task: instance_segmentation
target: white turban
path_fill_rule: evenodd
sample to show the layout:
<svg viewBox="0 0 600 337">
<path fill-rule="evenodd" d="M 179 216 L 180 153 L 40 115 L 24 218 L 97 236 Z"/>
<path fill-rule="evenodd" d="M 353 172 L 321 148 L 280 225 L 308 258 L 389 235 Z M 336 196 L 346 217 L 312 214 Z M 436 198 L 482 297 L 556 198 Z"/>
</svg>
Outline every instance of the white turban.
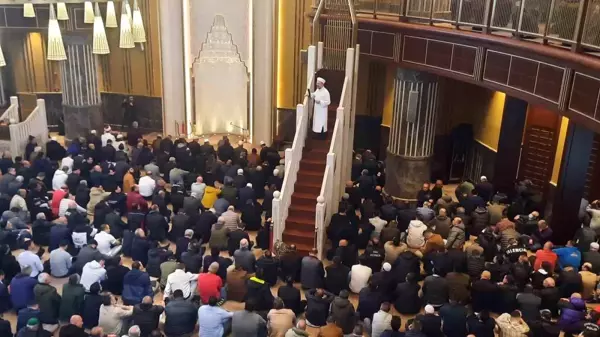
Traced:
<svg viewBox="0 0 600 337">
<path fill-rule="evenodd" d="M 316 81 L 318 83 L 326 84 L 324 83 L 326 83 L 325 79 L 324 79 L 320 77 L 318 77 Z"/>
</svg>

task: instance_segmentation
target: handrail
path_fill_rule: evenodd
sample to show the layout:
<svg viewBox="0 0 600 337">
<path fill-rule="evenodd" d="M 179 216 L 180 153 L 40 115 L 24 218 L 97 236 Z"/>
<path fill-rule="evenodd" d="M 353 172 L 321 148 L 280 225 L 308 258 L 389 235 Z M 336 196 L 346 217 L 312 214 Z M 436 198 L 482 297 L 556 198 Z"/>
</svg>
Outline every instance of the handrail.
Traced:
<svg viewBox="0 0 600 337">
<path fill-rule="evenodd" d="M 325 0 L 320 0 L 313 19 L 312 28 L 312 44 L 315 45 L 319 42 L 319 36 L 320 32 L 319 25 L 320 16 L 323 11 L 325 4 Z"/>
<path fill-rule="evenodd" d="M 0 117 L 0 120 L 14 123 L 18 123 L 19 121 L 19 104 L 18 97 L 14 96 L 10 96 L 10 105 L 6 110 Z"/>
<path fill-rule="evenodd" d="M 370 17 L 381 20 L 409 21 L 430 25 L 439 24 L 443 27 L 458 29 L 472 27 L 477 27 L 474 32 L 480 31 L 484 34 L 493 34 L 497 32 L 508 32 L 520 39 L 533 37 L 539 40 L 527 40 L 548 45 L 550 41 L 571 46 L 571 51 L 580 53 L 592 50 L 600 50 L 600 11 L 596 10 L 597 0 L 551 0 L 540 2 L 513 0 L 504 1 L 488 0 L 457 0 L 456 2 L 447 0 L 355 0 L 353 4 L 359 17 Z"/>
<path fill-rule="evenodd" d="M 38 99 L 36 108 L 33 111 L 23 122 L 9 125 L 11 148 L 11 152 L 13 156 L 20 156 L 24 154 L 29 135 L 37 138 L 39 146 L 43 146 L 48 140 L 48 129 L 46 113 L 45 102 L 43 99 Z"/>
<path fill-rule="evenodd" d="M 273 240 L 275 242 L 282 239 L 286 221 L 288 216 L 288 210 L 291 204 L 291 200 L 297 179 L 297 174 L 299 169 L 308 130 L 309 117 L 312 111 L 311 96 L 305 95 L 302 103 L 297 105 L 296 110 L 296 128 L 292 147 L 285 150 L 285 173 L 281 190 L 275 192 L 272 204 Z M 308 51 L 307 81 L 306 88 L 311 91 L 314 91 L 314 81 L 316 76 L 317 66 L 319 64 L 316 46 L 309 46 Z"/>
</svg>

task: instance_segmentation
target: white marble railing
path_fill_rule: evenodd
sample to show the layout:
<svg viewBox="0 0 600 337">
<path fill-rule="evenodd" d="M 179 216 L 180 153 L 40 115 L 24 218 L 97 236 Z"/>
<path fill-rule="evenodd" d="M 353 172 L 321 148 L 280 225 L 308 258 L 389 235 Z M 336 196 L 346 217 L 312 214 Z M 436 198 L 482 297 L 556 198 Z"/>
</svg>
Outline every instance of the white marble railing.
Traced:
<svg viewBox="0 0 600 337">
<path fill-rule="evenodd" d="M 305 143 L 308 129 L 309 117 L 312 113 L 313 106 L 312 101 L 309 95 L 305 95 L 303 102 L 297 105 L 296 112 L 296 129 L 293 143 L 291 148 L 286 149 L 285 154 L 285 173 L 281 191 L 275 191 L 272 208 L 273 241 L 282 240 L 291 200 L 295 185 Z M 307 82 L 307 87 L 312 93 L 314 90 L 314 84 L 317 61 L 317 48 L 311 45 L 308 49 Z"/>
<path fill-rule="evenodd" d="M 0 120 L 8 122 L 12 121 L 11 120 L 15 123 L 19 122 L 19 106 L 18 97 L 14 96 L 10 96 L 10 105 L 4 113 L 0 116 Z"/>
<path fill-rule="evenodd" d="M 38 99 L 36 108 L 33 111 L 23 122 L 9 125 L 11 144 L 11 152 L 13 156 L 20 156 L 24 154 L 29 135 L 31 135 L 37 138 L 39 146 L 45 147 L 44 146 L 48 139 L 48 129 L 45 104 L 44 99 Z"/>
<path fill-rule="evenodd" d="M 346 63 L 346 72 L 339 105 L 336 111 L 336 119 L 333 130 L 331 143 L 327 156 L 325 172 L 319 197 L 317 199 L 315 221 L 315 245 L 319 254 L 319 258 L 323 258 L 325 240 L 324 235 L 327 226 L 333 214 L 337 212 L 344 184 L 344 170 L 350 170 L 343 167 L 344 149 L 344 139 L 347 139 L 349 131 L 349 124 L 347 120 L 351 113 L 353 98 L 352 96 L 353 92 L 352 88 L 353 80 L 355 56 L 354 49 L 350 47 L 347 52 Z"/>
</svg>

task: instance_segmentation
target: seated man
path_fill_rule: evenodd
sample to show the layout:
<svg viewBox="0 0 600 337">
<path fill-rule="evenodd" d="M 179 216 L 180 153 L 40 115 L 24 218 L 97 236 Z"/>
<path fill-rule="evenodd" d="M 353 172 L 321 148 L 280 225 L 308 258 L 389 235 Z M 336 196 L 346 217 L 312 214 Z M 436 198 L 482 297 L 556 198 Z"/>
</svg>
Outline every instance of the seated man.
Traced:
<svg viewBox="0 0 600 337">
<path fill-rule="evenodd" d="M 117 255 L 121 251 L 122 247 L 118 239 L 117 241 L 114 236 L 110 234 L 110 225 L 105 224 L 100 227 L 100 232 L 93 237 L 97 243 L 97 248 L 99 252 L 107 256 L 112 257 Z"/>
<path fill-rule="evenodd" d="M 231 329 L 231 319 L 233 314 L 217 306 L 219 300 L 214 296 L 209 298 L 208 305 L 201 306 L 198 311 L 198 318 L 199 336 L 227 336 Z"/>
</svg>

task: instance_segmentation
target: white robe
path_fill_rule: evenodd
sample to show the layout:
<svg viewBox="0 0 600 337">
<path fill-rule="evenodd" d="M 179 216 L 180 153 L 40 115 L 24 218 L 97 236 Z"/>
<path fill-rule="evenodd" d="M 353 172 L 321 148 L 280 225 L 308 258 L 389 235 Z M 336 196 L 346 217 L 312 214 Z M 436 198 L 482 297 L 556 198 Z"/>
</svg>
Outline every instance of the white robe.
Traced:
<svg viewBox="0 0 600 337">
<path fill-rule="evenodd" d="M 328 107 L 331 102 L 330 97 L 328 90 L 324 87 L 316 90 L 310 95 L 314 100 L 313 124 L 312 129 L 315 133 L 327 132 Z M 319 103 L 316 102 L 319 101 Z"/>
</svg>

